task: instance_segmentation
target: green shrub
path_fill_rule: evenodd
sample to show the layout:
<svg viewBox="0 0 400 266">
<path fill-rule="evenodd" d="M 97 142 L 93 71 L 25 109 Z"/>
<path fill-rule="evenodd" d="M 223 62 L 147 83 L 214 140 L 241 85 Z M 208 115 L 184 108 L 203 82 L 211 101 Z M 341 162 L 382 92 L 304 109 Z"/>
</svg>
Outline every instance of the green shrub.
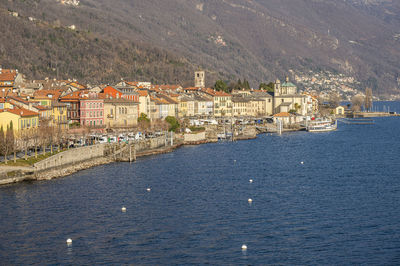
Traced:
<svg viewBox="0 0 400 266">
<path fill-rule="evenodd" d="M 169 125 L 169 131 L 171 131 L 176 132 L 180 127 L 179 121 L 174 117 L 172 116 L 167 116 L 165 119 L 166 122 L 169 123 L 170 127 Z"/>
</svg>

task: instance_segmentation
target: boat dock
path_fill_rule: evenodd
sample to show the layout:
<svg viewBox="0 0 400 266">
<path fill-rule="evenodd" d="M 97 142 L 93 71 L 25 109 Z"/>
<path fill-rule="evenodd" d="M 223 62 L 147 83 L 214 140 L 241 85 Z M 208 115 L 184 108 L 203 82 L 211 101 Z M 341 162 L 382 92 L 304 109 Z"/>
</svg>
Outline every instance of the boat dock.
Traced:
<svg viewBox="0 0 400 266">
<path fill-rule="evenodd" d="M 342 118 L 337 120 L 339 121 L 346 124 L 357 125 L 371 125 L 375 124 L 375 121 L 373 119 L 363 118 Z"/>
</svg>

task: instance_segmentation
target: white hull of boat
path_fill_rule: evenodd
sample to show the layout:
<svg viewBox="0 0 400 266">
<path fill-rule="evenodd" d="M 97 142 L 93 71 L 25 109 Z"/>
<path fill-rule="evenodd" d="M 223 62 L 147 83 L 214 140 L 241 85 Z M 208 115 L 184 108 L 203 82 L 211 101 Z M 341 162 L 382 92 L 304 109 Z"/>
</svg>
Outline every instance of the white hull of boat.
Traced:
<svg viewBox="0 0 400 266">
<path fill-rule="evenodd" d="M 308 132 L 326 132 L 335 131 L 337 128 L 337 122 L 336 120 L 334 124 L 322 124 L 310 125 L 307 129 Z"/>
</svg>

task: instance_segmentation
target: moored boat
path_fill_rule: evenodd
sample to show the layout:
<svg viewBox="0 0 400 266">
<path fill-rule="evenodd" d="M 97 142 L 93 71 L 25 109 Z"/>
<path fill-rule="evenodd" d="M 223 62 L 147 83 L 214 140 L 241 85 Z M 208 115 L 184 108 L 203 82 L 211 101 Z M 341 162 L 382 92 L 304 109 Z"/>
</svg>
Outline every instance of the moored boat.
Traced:
<svg viewBox="0 0 400 266">
<path fill-rule="evenodd" d="M 333 131 L 337 129 L 337 119 L 334 123 L 330 120 L 324 119 L 326 120 L 316 120 L 311 122 L 307 127 L 307 131 L 310 132 L 326 132 Z"/>
</svg>

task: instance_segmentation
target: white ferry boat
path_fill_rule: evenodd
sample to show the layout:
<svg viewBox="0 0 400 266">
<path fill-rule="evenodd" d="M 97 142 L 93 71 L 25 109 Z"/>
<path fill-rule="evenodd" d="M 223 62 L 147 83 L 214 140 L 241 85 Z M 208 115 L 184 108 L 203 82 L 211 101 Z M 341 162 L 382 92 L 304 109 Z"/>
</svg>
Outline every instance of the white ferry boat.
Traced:
<svg viewBox="0 0 400 266">
<path fill-rule="evenodd" d="M 326 132 L 333 131 L 337 129 L 337 120 L 334 122 L 330 121 L 332 120 L 324 119 L 320 119 L 310 122 L 310 123 L 307 127 L 307 131 L 310 132 Z"/>
</svg>

